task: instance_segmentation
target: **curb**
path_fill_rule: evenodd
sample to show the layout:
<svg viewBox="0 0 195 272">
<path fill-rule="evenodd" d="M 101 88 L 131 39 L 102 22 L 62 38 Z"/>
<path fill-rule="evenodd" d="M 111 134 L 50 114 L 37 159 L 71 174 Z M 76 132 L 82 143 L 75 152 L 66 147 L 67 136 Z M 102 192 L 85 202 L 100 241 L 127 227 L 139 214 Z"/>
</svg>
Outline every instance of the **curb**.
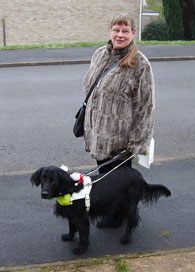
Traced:
<svg viewBox="0 0 195 272">
<path fill-rule="evenodd" d="M 79 60 L 71 60 L 53 61 L 45 61 L 31 62 L 27 62 L 9 63 L 0 63 L 0 68 L 13 67 L 31 66 L 35 66 L 54 65 L 64 65 L 83 64 L 90 64 L 91 59 L 85 59 L 81 60 L 77 59 Z M 149 57 L 148 60 L 152 62 L 155 61 L 190 61 L 195 60 L 195 56 L 178 56 L 174 57 Z"/>
<path fill-rule="evenodd" d="M 159 165 L 163 163 L 166 163 L 174 161 L 189 160 L 195 159 L 195 154 L 193 155 L 191 155 L 179 157 L 156 157 L 154 160 L 153 165 Z M 15 176 L 26 175 L 30 175 L 36 171 L 38 169 L 27 169 L 29 170 L 24 170 L 6 171 L 0 171 L 0 177 L 5 176 Z M 89 169 L 95 168 L 97 165 L 82 165 L 78 166 L 70 166 L 68 167 L 70 171 L 85 171 Z M 55 163 L 52 164 L 55 165 Z"/>
<path fill-rule="evenodd" d="M 8 266 L 0 267 L 0 271 L 10 272 L 11 271 L 35 271 L 35 269 L 39 269 L 47 271 L 45 269 L 49 268 L 49 271 L 56 271 L 55 268 L 60 270 L 56 270 L 58 271 L 63 271 L 59 268 L 62 267 L 70 266 L 74 269 L 80 266 L 85 266 L 94 265 L 101 266 L 101 264 L 105 264 L 107 262 L 119 260 L 119 259 L 128 260 L 143 258 L 157 257 L 164 256 L 168 256 L 172 254 L 176 254 L 178 255 L 192 252 L 194 254 L 195 250 L 195 246 L 191 246 L 193 247 L 180 248 L 178 249 L 162 250 L 151 252 L 135 252 L 110 256 L 106 256 L 89 258 L 65 261 L 60 261 L 49 263 L 35 264 L 19 266 Z M 78 270 L 73 270 L 76 271 Z"/>
<path fill-rule="evenodd" d="M 82 59 L 84 60 L 70 60 L 54 61 L 47 61 L 31 62 L 26 62 L 10 63 L 0 63 L 0 68 L 13 67 L 31 66 L 37 66 L 54 65 L 65 65 L 82 64 L 89 64 L 90 62 L 90 60 L 86 59 L 87 60 Z"/>
</svg>

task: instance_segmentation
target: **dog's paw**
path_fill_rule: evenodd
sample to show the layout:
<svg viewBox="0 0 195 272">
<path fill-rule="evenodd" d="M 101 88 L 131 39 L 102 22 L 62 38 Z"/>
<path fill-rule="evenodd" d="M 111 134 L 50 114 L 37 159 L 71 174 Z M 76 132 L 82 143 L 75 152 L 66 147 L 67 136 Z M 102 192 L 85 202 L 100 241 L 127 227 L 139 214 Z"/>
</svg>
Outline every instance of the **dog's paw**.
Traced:
<svg viewBox="0 0 195 272">
<path fill-rule="evenodd" d="M 61 240 L 64 241 L 69 241 L 73 240 L 74 236 L 75 235 L 69 234 L 62 234 L 61 236 Z"/>
<path fill-rule="evenodd" d="M 124 237 L 121 237 L 120 242 L 121 244 L 125 245 L 129 244 L 129 238 L 125 237 L 127 236 L 122 236 Z"/>
<path fill-rule="evenodd" d="M 74 248 L 72 252 L 73 252 L 73 254 L 79 255 L 84 254 L 87 248 L 85 247 L 77 246 L 79 247 Z"/>
</svg>

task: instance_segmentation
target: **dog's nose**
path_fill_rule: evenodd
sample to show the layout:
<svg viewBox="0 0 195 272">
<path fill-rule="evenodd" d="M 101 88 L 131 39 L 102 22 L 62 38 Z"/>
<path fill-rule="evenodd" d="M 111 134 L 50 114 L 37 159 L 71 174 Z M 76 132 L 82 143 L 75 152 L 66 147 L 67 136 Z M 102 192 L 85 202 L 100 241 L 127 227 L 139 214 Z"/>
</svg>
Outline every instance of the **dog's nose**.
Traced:
<svg viewBox="0 0 195 272">
<path fill-rule="evenodd" d="M 47 198 L 48 196 L 48 192 L 46 191 L 42 191 L 41 194 L 42 199 L 43 198 Z"/>
</svg>

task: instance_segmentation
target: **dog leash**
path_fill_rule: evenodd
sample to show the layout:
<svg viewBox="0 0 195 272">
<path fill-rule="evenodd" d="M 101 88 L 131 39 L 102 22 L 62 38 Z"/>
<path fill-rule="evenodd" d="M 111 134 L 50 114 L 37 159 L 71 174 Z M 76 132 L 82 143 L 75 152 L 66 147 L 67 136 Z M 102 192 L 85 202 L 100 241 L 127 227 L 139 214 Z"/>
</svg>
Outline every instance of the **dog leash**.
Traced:
<svg viewBox="0 0 195 272">
<path fill-rule="evenodd" d="M 90 185 L 91 185 L 98 182 L 108 175 L 114 171 L 129 160 L 133 158 L 135 155 L 134 154 L 132 155 L 128 158 L 120 163 L 120 164 L 116 166 L 108 172 L 99 178 L 91 182 Z M 85 186 L 90 186 L 88 184 Z M 99 169 L 98 167 L 97 171 Z M 107 162 L 106 164 L 108 164 Z"/>
<path fill-rule="evenodd" d="M 83 175 L 85 175 L 89 176 L 94 173 L 98 170 L 107 165 L 115 161 L 120 158 L 121 158 L 129 152 L 127 150 L 123 150 L 123 151 L 108 161 L 96 167 L 88 172 Z"/>
</svg>

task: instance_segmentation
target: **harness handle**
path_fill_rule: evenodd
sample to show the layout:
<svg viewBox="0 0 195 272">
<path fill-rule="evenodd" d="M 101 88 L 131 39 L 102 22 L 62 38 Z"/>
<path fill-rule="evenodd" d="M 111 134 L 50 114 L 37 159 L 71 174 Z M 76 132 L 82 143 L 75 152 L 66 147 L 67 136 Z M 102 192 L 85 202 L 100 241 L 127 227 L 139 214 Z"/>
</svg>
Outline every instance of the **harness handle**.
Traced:
<svg viewBox="0 0 195 272">
<path fill-rule="evenodd" d="M 109 164 L 117 160 L 117 159 L 121 158 L 127 153 L 129 152 L 125 149 L 126 150 L 124 150 L 120 153 L 108 161 L 103 163 L 102 164 L 98 166 L 86 173 L 83 175 L 89 176 L 94 173 L 98 170 L 104 166 Z"/>
<path fill-rule="evenodd" d="M 135 155 L 134 154 L 132 155 L 125 160 L 120 163 L 120 164 L 116 166 L 108 172 L 104 174 L 104 175 L 97 179 L 91 182 L 90 185 L 91 185 L 99 181 L 111 173 L 122 165 L 126 162 L 134 157 Z M 86 186 L 88 186 L 87 184 Z M 85 185 L 84 186 L 85 188 Z"/>
<path fill-rule="evenodd" d="M 115 161 L 120 158 L 122 158 L 125 154 L 126 156 L 129 152 L 126 150 L 124 150 L 118 154 L 114 157 L 108 161 L 96 167 L 85 174 L 83 174 L 88 176 L 92 174 L 103 167 Z"/>
</svg>

